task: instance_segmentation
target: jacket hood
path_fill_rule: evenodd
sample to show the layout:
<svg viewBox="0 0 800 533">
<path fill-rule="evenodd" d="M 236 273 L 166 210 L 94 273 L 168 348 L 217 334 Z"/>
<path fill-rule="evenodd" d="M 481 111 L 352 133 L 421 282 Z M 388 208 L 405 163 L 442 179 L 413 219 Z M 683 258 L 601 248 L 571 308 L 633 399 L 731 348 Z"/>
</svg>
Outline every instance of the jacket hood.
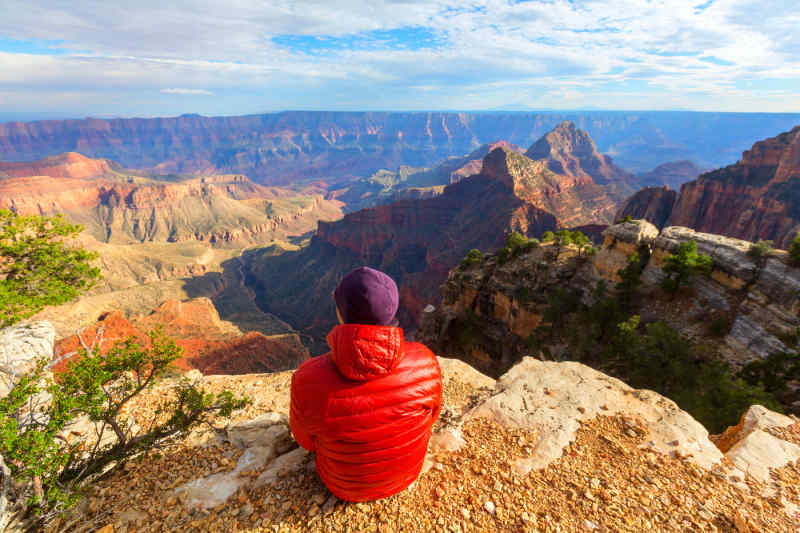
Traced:
<svg viewBox="0 0 800 533">
<path fill-rule="evenodd" d="M 345 377 L 355 380 L 366 381 L 381 377 L 392 372 L 400 362 L 404 354 L 405 341 L 402 329 L 397 327 L 354 324 L 342 324 L 334 328 L 327 337 L 327 341 L 331 349 L 331 358 L 338 369 Z"/>
</svg>

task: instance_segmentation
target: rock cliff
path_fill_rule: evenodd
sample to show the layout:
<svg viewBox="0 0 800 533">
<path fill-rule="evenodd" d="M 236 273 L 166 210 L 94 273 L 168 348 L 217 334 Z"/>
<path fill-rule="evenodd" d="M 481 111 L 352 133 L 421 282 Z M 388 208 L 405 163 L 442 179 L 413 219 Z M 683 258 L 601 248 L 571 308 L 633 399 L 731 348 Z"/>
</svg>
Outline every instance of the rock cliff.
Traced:
<svg viewBox="0 0 800 533">
<path fill-rule="evenodd" d="M 389 499 L 355 504 L 339 501 L 327 491 L 315 472 L 313 456 L 293 443 L 287 422 L 291 373 L 197 377 L 200 384 L 215 393 L 225 389 L 250 396 L 255 402 L 229 419 L 214 421 L 221 432 L 201 428 L 140 461 L 132 461 L 102 477 L 80 510 L 63 522 L 92 523 L 112 531 L 150 528 L 243 531 L 257 530 L 296 531 L 544 531 L 674 531 L 791 532 L 800 527 L 798 484 L 800 480 L 800 423 L 757 406 L 748 411 L 738 426 L 726 432 L 724 450 L 716 447 L 703 427 L 669 400 L 650 391 L 633 389 L 583 365 L 523 359 L 496 382 L 457 360 L 439 358 L 444 384 L 443 415 L 434 430 L 422 475 L 410 488 Z M 158 398 L 160 385 L 132 407 L 137 416 L 147 417 Z"/>
<path fill-rule="evenodd" d="M 615 221 L 619 221 L 629 216 L 633 219 L 644 219 L 654 224 L 659 228 L 663 228 L 667 223 L 671 215 L 677 196 L 677 192 L 665 186 L 663 187 L 647 187 L 642 189 L 632 196 L 624 203 L 615 216 Z"/>
<path fill-rule="evenodd" d="M 593 256 L 581 256 L 575 248 L 561 249 L 556 260 L 553 245 L 544 245 L 503 264 L 498 263 L 496 256 L 487 255 L 481 264 L 467 269 L 453 269 L 441 289 L 442 307 L 423 314 L 423 338 L 444 354 L 461 358 L 482 371 L 495 375 L 506 370 L 531 349 L 526 340 L 542 322 L 548 293 L 557 287 L 588 297 L 601 279 L 610 284 L 620 281 L 617 271 L 625 266 L 634 252 L 649 258 L 642 272 L 642 303 L 635 311 L 644 320 L 663 320 L 692 338 L 711 340 L 719 357 L 736 367 L 781 351 L 792 351 L 800 321 L 800 268 L 788 266 L 786 252 L 776 251 L 757 261 L 747 254 L 750 242 L 670 226 L 661 231 L 644 220 L 610 226 L 605 232 L 605 242 Z M 696 278 L 692 289 L 676 301 L 659 289 L 664 259 L 682 242 L 697 241 L 698 251 L 711 256 L 714 268 L 709 276 Z M 709 333 L 709 322 L 716 318 L 722 331 Z"/>
<path fill-rule="evenodd" d="M 800 126 L 775 137 L 755 143 L 751 149 L 744 152 L 738 163 L 702 175 L 696 180 L 684 184 L 670 209 L 669 220 L 664 224 L 689 227 L 699 231 L 750 240 L 773 240 L 777 246 L 786 248 L 800 229 L 800 212 L 797 207 L 800 203 Z M 661 218 L 669 202 L 667 196 L 655 194 L 649 189 L 644 189 L 629 200 L 621 214 L 647 214 Z"/>
</svg>

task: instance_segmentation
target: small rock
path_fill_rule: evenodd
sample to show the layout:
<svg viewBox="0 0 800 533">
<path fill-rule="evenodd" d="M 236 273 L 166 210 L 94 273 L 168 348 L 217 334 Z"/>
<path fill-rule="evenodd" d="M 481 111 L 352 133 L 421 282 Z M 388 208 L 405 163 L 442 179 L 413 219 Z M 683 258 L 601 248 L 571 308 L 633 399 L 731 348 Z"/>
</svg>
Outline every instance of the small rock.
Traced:
<svg viewBox="0 0 800 533">
<path fill-rule="evenodd" d="M 309 517 L 313 517 L 317 515 L 320 511 L 319 505 L 315 504 L 309 509 L 308 514 Z"/>
<path fill-rule="evenodd" d="M 466 508 L 462 508 L 461 511 L 461 513 L 464 519 L 466 520 L 470 520 L 470 511 Z"/>
<path fill-rule="evenodd" d="M 332 511 L 338 501 L 338 498 L 332 494 L 331 494 L 327 500 L 323 505 L 321 511 L 326 515 Z"/>
<path fill-rule="evenodd" d="M 252 504 L 248 502 L 248 503 L 241 507 L 238 514 L 240 519 L 241 518 L 246 518 L 250 516 L 254 511 Z"/>
<path fill-rule="evenodd" d="M 486 501 L 484 505 L 484 509 L 491 514 L 495 514 L 495 504 L 491 501 Z"/>
<path fill-rule="evenodd" d="M 584 528 L 591 531 L 598 529 L 599 526 L 597 525 L 593 522 L 585 518 L 584 523 Z"/>
</svg>

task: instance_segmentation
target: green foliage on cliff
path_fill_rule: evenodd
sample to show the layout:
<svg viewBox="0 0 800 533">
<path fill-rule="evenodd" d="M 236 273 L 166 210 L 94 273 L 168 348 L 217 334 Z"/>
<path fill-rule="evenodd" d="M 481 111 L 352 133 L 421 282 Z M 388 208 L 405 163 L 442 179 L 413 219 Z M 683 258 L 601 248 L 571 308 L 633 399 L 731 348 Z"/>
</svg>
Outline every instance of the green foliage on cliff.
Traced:
<svg viewBox="0 0 800 533">
<path fill-rule="evenodd" d="M 753 361 L 744 366 L 738 376 L 751 385 L 761 387 L 773 394 L 785 404 L 791 404 L 800 398 L 800 391 L 794 391 L 789 387 L 788 383 L 800 381 L 800 352 L 780 352 L 771 355 L 764 359 Z"/>
<path fill-rule="evenodd" d="M 684 286 L 689 285 L 695 275 L 700 274 L 706 275 L 710 273 L 712 268 L 712 260 L 710 256 L 697 253 L 697 241 L 692 240 L 679 244 L 676 251 L 665 259 L 662 269 L 667 275 L 662 284 L 662 288 L 668 292 L 675 294 Z"/>
<path fill-rule="evenodd" d="M 754 259 L 760 259 L 764 257 L 769 254 L 772 249 L 774 243 L 771 241 L 759 240 L 758 242 L 752 243 L 747 252 L 748 256 Z"/>
<path fill-rule="evenodd" d="M 462 271 L 470 267 L 475 265 L 480 264 L 483 258 L 483 254 L 477 249 L 471 249 L 461 261 L 459 266 Z"/>
<path fill-rule="evenodd" d="M 670 398 L 713 432 L 718 432 L 735 423 L 743 411 L 753 403 L 758 403 L 780 411 L 780 405 L 772 394 L 762 386 L 732 375 L 726 363 L 707 357 L 702 346 L 696 345 L 667 324 L 659 321 L 642 324 L 639 315 L 630 315 L 624 299 L 634 297 L 640 270 L 639 258 L 632 255 L 626 268 L 621 270 L 622 281 L 617 286 L 617 296 L 610 296 L 603 282 L 593 292 L 591 306 L 581 303 L 579 295 L 557 288 L 550 292 L 542 324 L 527 340 L 529 346 L 542 351 L 545 356 L 554 357 L 555 347 L 559 347 L 557 358 L 581 361 L 618 378 L 635 387 L 654 390 Z"/>
<path fill-rule="evenodd" d="M 97 256 L 78 247 L 70 246 L 67 241 L 82 231 L 82 226 L 70 224 L 60 215 L 53 217 L 31 216 L 20 216 L 8 210 L 0 210 L 0 329 L 33 315 L 48 305 L 56 305 L 68 302 L 92 287 L 100 278 L 100 270 L 90 264 Z"/>
<path fill-rule="evenodd" d="M 507 238 L 504 247 L 498 251 L 498 262 L 502 264 L 519 255 L 530 251 L 538 247 L 540 242 L 534 238 L 530 239 L 517 232 L 512 232 Z"/>
<path fill-rule="evenodd" d="M 741 415 L 750 405 L 759 404 L 780 411 L 780 405 L 772 395 L 759 386 L 752 385 L 732 375 L 725 362 L 703 359 L 696 346 L 674 329 L 662 322 L 654 322 L 641 327 L 638 316 L 634 316 L 619 325 L 619 330 L 611 356 L 617 373 L 632 387 L 651 389 L 673 400 L 712 432 L 721 432 L 727 427 L 736 423 Z"/>
<path fill-rule="evenodd" d="M 795 266 L 800 266 L 800 231 L 792 241 L 790 245 L 789 251 L 789 255 L 791 263 Z"/>
<path fill-rule="evenodd" d="M 250 400 L 235 397 L 228 391 L 215 395 L 184 379 L 164 391 L 151 418 L 137 410 L 136 427 L 124 414 L 131 402 L 169 372 L 173 362 L 182 355 L 182 348 L 155 330 L 149 337 L 149 347 L 141 346 L 132 338 L 115 344 L 106 355 L 94 349 L 82 350 L 64 373 L 54 380 L 45 373 L 48 361 L 41 361 L 35 372 L 18 380 L 8 395 L 0 400 L 0 454 L 5 459 L 17 490 L 17 501 L 24 505 L 21 512 L 39 524 L 75 503 L 84 484 L 109 466 L 155 446 L 167 438 L 209 421 L 213 415 L 229 416 L 232 411 L 244 407 Z M 59 435 L 77 421 L 87 420 L 96 425 L 99 436 L 93 441 L 60 439 Z M 94 439 L 96 430 L 90 429 L 87 434 Z"/>
<path fill-rule="evenodd" d="M 647 258 L 642 258 L 638 252 L 634 252 L 629 258 L 625 267 L 616 271 L 622 280 L 616 286 L 619 297 L 620 303 L 627 308 L 631 306 L 634 295 L 641 284 L 641 277 L 644 267 L 647 263 Z"/>
</svg>

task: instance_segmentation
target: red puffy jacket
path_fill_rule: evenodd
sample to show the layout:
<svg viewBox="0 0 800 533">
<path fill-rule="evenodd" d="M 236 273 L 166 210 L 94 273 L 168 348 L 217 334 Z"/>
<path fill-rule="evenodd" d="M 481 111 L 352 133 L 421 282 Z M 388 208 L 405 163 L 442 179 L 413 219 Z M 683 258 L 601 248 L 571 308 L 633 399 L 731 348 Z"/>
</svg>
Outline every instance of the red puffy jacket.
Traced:
<svg viewBox="0 0 800 533">
<path fill-rule="evenodd" d="M 437 359 L 429 349 L 419 343 L 406 343 L 401 328 L 385 326 L 343 324 L 333 329 L 327 338 L 332 351 L 303 363 L 293 376 L 291 390 L 290 425 L 294 437 L 303 448 L 316 453 L 316 467 L 321 479 L 338 498 L 349 501 L 367 501 L 386 497 L 402 491 L 416 479 L 422 468 L 433 424 L 440 414 L 442 394 L 441 374 Z"/>
</svg>

